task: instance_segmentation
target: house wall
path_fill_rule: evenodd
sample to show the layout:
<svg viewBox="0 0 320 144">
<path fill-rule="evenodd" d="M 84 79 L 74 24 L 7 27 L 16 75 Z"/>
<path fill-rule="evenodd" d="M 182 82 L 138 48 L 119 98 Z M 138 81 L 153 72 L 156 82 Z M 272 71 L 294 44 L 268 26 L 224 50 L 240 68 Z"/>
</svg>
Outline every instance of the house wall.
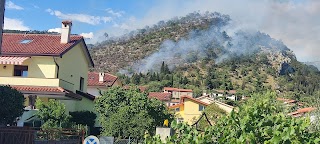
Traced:
<svg viewBox="0 0 320 144">
<path fill-rule="evenodd" d="M 76 103 L 81 101 L 78 100 L 58 100 L 66 106 L 66 111 L 68 114 L 71 110 L 72 113 L 72 111 L 76 111 Z"/>
<path fill-rule="evenodd" d="M 101 88 L 94 87 L 90 86 L 88 86 L 87 89 L 87 93 L 88 93 L 95 96 L 100 96 L 99 89 L 102 91 L 106 91 L 108 88 L 107 87 Z"/>
<path fill-rule="evenodd" d="M 122 86 L 122 84 L 120 80 L 118 78 L 113 85 L 112 86 L 112 87 L 117 86 Z"/>
<path fill-rule="evenodd" d="M 173 91 L 172 93 L 172 97 L 178 99 L 180 99 L 181 96 L 188 96 L 192 97 L 193 95 L 193 93 L 191 92 L 185 92 Z"/>
<path fill-rule="evenodd" d="M 199 111 L 199 104 L 196 103 L 188 99 L 185 99 L 184 104 L 184 121 L 188 123 L 189 124 L 193 124 L 194 120 L 198 118 L 202 113 L 202 111 Z"/>
<path fill-rule="evenodd" d="M 28 77 L 31 78 L 56 78 L 56 66 L 53 60 L 53 57 L 35 56 L 32 57 L 26 60 L 21 64 L 27 66 L 28 66 Z M 0 67 L 0 76 L 5 77 L 9 77 L 13 76 L 14 69 L 14 65 L 5 65 L 1 64 Z M 4 66 L 6 66 L 5 70 L 4 67 Z"/>
<path fill-rule="evenodd" d="M 13 65 L 8 65 L 0 64 L 0 76 L 3 77 L 8 77 L 13 76 Z M 3 67 L 6 66 L 6 68 Z"/>
<path fill-rule="evenodd" d="M 69 89 L 75 92 L 76 90 L 80 90 L 80 77 L 84 77 L 83 90 L 85 93 L 87 90 L 87 80 L 88 76 L 89 64 L 85 56 L 85 54 L 82 47 L 84 46 L 83 43 L 79 43 L 74 47 L 62 56 L 63 57 L 56 60 L 59 65 L 59 78 L 65 80 L 65 81 L 73 84 L 73 89 Z"/>
<path fill-rule="evenodd" d="M 176 118 L 185 118 L 184 110 L 184 106 L 183 105 L 179 107 L 180 109 L 180 111 L 179 112 L 175 112 Z M 176 108 L 171 109 L 175 111 Z"/>
</svg>

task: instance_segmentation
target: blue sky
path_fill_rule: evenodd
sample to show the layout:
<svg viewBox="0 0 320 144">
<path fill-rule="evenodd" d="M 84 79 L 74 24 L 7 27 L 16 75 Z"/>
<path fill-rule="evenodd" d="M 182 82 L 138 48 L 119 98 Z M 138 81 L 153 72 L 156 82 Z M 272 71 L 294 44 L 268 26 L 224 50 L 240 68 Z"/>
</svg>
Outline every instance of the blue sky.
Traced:
<svg viewBox="0 0 320 144">
<path fill-rule="evenodd" d="M 183 16 L 191 12 L 196 11 L 204 12 L 209 11 L 213 12 L 216 11 L 225 14 L 229 14 L 233 20 L 233 26 L 230 30 L 229 34 L 239 29 L 258 30 L 267 33 L 273 37 L 283 41 L 288 47 L 294 51 L 300 61 L 309 61 L 320 60 L 320 48 L 317 47 L 320 40 L 320 19 L 318 18 L 320 14 L 320 0 L 222 0 L 76 0 L 6 0 L 5 23 L 5 29 L 32 30 L 43 30 L 58 31 L 61 26 L 61 20 L 68 19 L 73 21 L 72 33 L 80 34 L 88 38 L 86 43 L 95 43 L 105 39 L 103 35 L 106 31 L 111 36 L 117 36 L 135 29 L 142 28 L 147 25 L 152 25 L 161 20 L 167 20 L 176 16 Z"/>
</svg>

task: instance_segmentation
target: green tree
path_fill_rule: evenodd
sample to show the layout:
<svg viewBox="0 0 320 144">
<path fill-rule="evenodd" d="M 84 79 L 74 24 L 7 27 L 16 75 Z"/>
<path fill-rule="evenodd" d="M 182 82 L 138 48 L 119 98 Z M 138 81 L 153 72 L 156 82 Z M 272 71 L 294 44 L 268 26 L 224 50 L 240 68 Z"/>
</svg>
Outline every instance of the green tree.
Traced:
<svg viewBox="0 0 320 144">
<path fill-rule="evenodd" d="M 66 113 L 66 109 L 64 104 L 57 100 L 51 99 L 46 103 L 45 103 L 39 99 L 37 99 L 36 102 L 36 107 L 39 109 L 37 113 L 35 114 L 44 122 L 43 125 L 41 127 L 45 129 L 58 128 L 66 128 L 70 127 L 70 121 L 69 123 L 70 116 Z"/>
<path fill-rule="evenodd" d="M 24 98 L 23 94 L 18 91 L 14 89 L 9 86 L 0 86 L 0 125 L 12 124 L 16 118 L 22 115 L 24 110 Z"/>
<path fill-rule="evenodd" d="M 171 119 L 171 114 L 167 110 L 163 103 L 155 99 L 149 99 L 146 94 L 140 93 L 138 89 L 133 89 L 125 90 L 119 87 L 113 87 L 103 93 L 102 97 L 99 98 L 95 103 L 95 109 L 100 115 L 99 121 L 102 127 L 102 135 L 120 137 L 134 137 L 140 139 L 144 136 L 145 132 L 149 132 L 150 134 L 154 134 L 156 126 L 162 126 L 164 119 Z"/>
</svg>

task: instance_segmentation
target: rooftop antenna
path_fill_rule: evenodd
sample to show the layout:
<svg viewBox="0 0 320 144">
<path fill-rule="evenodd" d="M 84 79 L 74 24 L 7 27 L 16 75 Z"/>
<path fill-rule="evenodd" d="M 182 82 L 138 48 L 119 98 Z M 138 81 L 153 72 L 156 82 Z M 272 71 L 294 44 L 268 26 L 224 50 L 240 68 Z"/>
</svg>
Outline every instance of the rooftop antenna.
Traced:
<svg viewBox="0 0 320 144">
<path fill-rule="evenodd" d="M 0 0 L 0 28 L 1 26 L 0 33 L 0 56 L 2 51 L 1 48 L 2 50 L 2 45 L 3 31 L 4 19 L 5 5 L 5 0 Z"/>
</svg>

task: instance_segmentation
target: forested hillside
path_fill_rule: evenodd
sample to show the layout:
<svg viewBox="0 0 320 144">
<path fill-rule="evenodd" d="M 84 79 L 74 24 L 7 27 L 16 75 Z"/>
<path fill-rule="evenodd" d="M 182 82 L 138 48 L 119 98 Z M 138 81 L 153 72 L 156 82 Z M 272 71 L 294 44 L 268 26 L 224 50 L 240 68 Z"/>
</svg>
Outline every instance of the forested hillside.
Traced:
<svg viewBox="0 0 320 144">
<path fill-rule="evenodd" d="M 104 71 L 118 74 L 125 84 L 145 85 L 149 87 L 149 91 L 159 91 L 165 86 L 169 86 L 193 89 L 197 97 L 203 92 L 207 92 L 213 89 L 222 89 L 229 90 L 234 89 L 245 95 L 249 95 L 254 92 L 265 91 L 270 89 L 277 92 L 282 96 L 309 101 L 320 94 L 320 72 L 314 67 L 306 65 L 297 61 L 295 56 L 291 50 L 284 44 L 280 41 L 273 39 L 267 34 L 255 31 L 239 30 L 233 30 L 229 24 L 231 20 L 228 15 L 223 15 L 219 13 L 199 13 L 195 12 L 183 17 L 175 18 L 168 21 L 161 21 L 157 24 L 152 26 L 147 26 L 143 29 L 137 30 L 117 38 L 109 38 L 108 40 L 95 45 L 90 51 L 96 66 L 94 70 L 99 71 Z M 231 33 L 229 30 L 236 31 Z"/>
</svg>

